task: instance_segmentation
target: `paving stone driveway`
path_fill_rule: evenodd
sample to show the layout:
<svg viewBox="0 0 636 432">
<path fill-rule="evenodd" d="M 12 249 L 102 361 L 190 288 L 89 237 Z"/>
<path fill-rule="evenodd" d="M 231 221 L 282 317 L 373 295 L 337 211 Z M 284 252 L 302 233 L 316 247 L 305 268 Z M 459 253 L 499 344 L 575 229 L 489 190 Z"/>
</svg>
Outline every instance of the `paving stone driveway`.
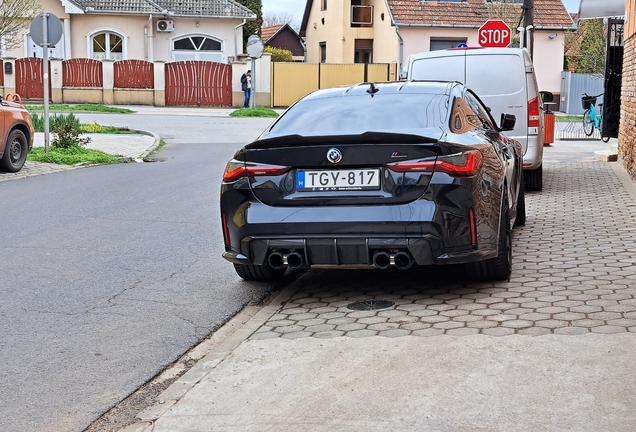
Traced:
<svg viewBox="0 0 636 432">
<path fill-rule="evenodd" d="M 459 267 L 386 271 L 382 272 L 373 270 L 310 271 L 297 280 L 291 288 L 297 290 L 290 300 L 253 335 L 251 339 L 316 337 L 317 338 L 386 336 L 384 337 L 482 334 L 500 336 L 515 334 L 528 335 L 636 332 L 636 206 L 609 164 L 601 162 L 545 162 L 544 167 L 544 190 L 527 196 L 527 225 L 515 229 L 513 237 L 514 265 L 511 280 L 500 283 L 470 283 L 465 280 Z M 353 311 L 347 307 L 350 303 L 367 300 L 387 300 L 395 303 L 384 310 Z"/>
</svg>

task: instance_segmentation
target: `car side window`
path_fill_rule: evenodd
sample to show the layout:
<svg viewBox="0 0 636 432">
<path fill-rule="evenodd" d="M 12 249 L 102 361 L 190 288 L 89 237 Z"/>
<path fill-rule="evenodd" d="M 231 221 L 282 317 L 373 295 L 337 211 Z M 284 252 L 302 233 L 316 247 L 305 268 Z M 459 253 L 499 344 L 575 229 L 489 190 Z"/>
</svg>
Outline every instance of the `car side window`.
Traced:
<svg viewBox="0 0 636 432">
<path fill-rule="evenodd" d="M 464 92 L 464 98 L 466 103 L 470 108 L 477 118 L 475 121 L 479 123 L 479 128 L 490 130 L 496 130 L 495 126 L 492 122 L 491 116 L 489 114 L 487 110 L 484 106 L 473 94 L 469 92 Z"/>
<path fill-rule="evenodd" d="M 455 97 L 453 103 L 450 118 L 450 130 L 454 133 L 464 133 L 476 129 L 490 129 L 490 122 L 485 123 L 479 112 L 479 104 L 475 99 L 474 101 L 478 105 L 470 104 L 466 99 L 459 97 Z"/>
</svg>

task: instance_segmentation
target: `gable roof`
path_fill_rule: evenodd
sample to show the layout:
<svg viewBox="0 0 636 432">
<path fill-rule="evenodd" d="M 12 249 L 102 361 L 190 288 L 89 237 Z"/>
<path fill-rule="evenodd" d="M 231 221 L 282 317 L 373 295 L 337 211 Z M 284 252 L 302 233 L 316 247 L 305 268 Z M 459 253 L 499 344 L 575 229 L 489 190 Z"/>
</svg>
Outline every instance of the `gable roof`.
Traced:
<svg viewBox="0 0 636 432">
<path fill-rule="evenodd" d="M 279 32 L 283 27 L 283 25 L 277 25 L 273 26 L 261 27 L 261 38 L 264 43 L 265 43 Z"/>
<path fill-rule="evenodd" d="M 261 38 L 264 43 L 266 43 L 277 35 L 282 33 L 286 30 L 292 33 L 294 37 L 299 38 L 300 41 L 300 37 L 296 31 L 288 24 L 282 24 L 284 25 L 269 26 L 261 28 Z"/>
<path fill-rule="evenodd" d="M 72 3 L 86 13 L 136 14 L 160 14 L 181 17 L 237 18 L 251 20 L 256 19 L 256 15 L 249 9 L 233 0 L 66 0 L 67 3 Z"/>
<path fill-rule="evenodd" d="M 414 26 L 472 27 L 478 28 L 488 20 L 492 18 L 492 8 L 500 7 L 500 5 L 484 0 L 466 0 L 461 2 L 416 0 L 386 0 L 392 15 L 395 25 Z M 536 29 L 572 29 L 574 24 L 561 0 L 534 0 L 534 25 Z M 518 9 L 521 18 L 522 4 L 508 4 L 507 7 Z"/>
</svg>

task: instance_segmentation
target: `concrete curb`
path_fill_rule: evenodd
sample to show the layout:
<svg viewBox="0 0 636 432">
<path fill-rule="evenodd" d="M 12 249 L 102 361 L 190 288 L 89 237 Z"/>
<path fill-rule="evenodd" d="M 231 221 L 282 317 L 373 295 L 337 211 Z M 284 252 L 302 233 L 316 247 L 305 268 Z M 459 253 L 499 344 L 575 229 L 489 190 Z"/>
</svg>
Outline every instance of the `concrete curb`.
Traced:
<svg viewBox="0 0 636 432">
<path fill-rule="evenodd" d="M 150 154 L 160 145 L 161 141 L 161 137 L 157 134 L 151 131 L 139 130 L 134 130 L 134 131 L 144 135 L 150 136 L 154 138 L 155 142 L 137 158 L 133 160 L 136 162 L 144 162 L 143 158 L 145 158 Z"/>
<path fill-rule="evenodd" d="M 188 352 L 191 356 L 195 351 L 197 357 L 202 358 L 199 362 L 159 395 L 159 402 L 141 411 L 137 416 L 140 421 L 121 429 L 120 432 L 152 432 L 154 422 L 169 410 L 207 375 L 211 372 L 268 320 L 292 297 L 297 290 L 297 284 L 302 276 L 289 286 L 283 289 L 270 303 L 259 310 L 255 307 L 246 307 L 227 323 L 213 334 L 216 335 L 225 331 L 230 328 L 229 334 L 223 336 L 221 341 L 213 341 L 214 337 L 207 339 Z M 237 327 L 237 322 L 241 324 L 235 330 L 231 327 Z"/>
</svg>

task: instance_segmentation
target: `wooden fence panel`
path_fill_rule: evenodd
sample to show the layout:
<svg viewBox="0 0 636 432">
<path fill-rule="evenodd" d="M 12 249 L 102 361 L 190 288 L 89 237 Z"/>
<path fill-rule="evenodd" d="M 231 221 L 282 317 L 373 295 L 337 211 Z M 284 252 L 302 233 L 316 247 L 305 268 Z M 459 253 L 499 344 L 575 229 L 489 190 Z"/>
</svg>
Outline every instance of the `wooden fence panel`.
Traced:
<svg viewBox="0 0 636 432">
<path fill-rule="evenodd" d="M 114 63 L 114 88 L 139 89 L 154 89 L 154 66 L 152 63 L 142 60 L 123 60 Z"/>
<path fill-rule="evenodd" d="M 197 106 L 197 69 L 194 61 L 181 61 L 179 62 L 166 63 L 165 68 L 165 91 L 166 105 L 170 105 Z"/>
<path fill-rule="evenodd" d="M 374 64 L 354 64 L 296 63 L 276 62 L 272 64 L 271 82 L 270 86 L 271 92 L 271 106 L 282 107 L 289 106 L 307 94 L 318 89 L 326 88 L 344 85 L 352 85 L 360 82 L 369 81 L 377 82 L 394 81 L 396 77 L 396 65 L 384 63 Z"/>
<path fill-rule="evenodd" d="M 30 58 L 22 58 L 15 61 L 16 92 L 24 99 L 44 99 L 44 89 L 42 69 L 43 69 L 43 60 L 40 58 Z M 49 65 L 49 77 L 50 75 L 50 63 Z M 49 79 L 49 90 L 51 83 Z"/>
<path fill-rule="evenodd" d="M 272 62 L 271 89 L 272 106 L 279 107 L 291 105 L 299 99 L 319 88 L 319 64 L 314 64 L 291 62 Z"/>
<path fill-rule="evenodd" d="M 70 59 L 62 62 L 63 84 L 64 87 L 103 87 L 103 71 L 102 62 L 97 60 L 85 58 L 79 58 L 75 59 Z"/>
<path fill-rule="evenodd" d="M 199 105 L 205 106 L 226 107 L 232 105 L 232 69 L 230 65 L 212 62 L 199 62 L 200 71 L 199 72 L 200 81 L 199 96 Z"/>
<path fill-rule="evenodd" d="M 345 85 L 351 85 L 365 81 L 365 64 L 324 64 L 320 64 L 320 88 L 327 88 Z"/>
<path fill-rule="evenodd" d="M 231 66 L 218 63 L 203 61 L 181 61 L 166 64 L 166 105 L 177 106 L 231 106 L 232 102 L 231 71 Z"/>
</svg>

